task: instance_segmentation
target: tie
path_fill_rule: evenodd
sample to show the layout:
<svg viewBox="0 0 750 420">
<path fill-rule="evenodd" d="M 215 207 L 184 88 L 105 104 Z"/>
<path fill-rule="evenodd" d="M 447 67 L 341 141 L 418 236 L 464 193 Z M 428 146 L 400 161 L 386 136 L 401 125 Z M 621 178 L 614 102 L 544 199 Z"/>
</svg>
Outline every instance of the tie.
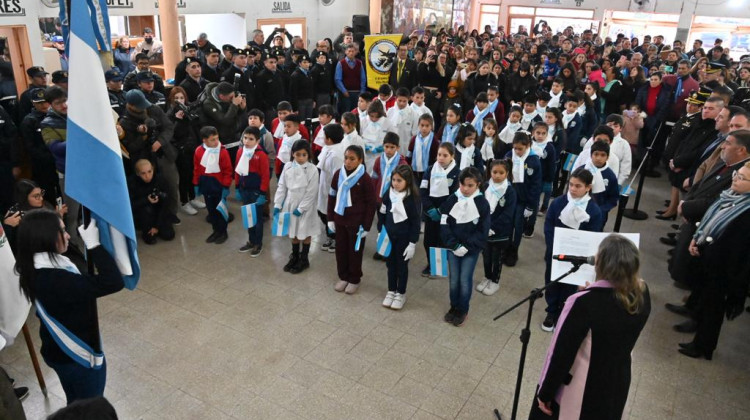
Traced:
<svg viewBox="0 0 750 420">
<path fill-rule="evenodd" d="M 699 160 L 703 160 L 704 157 L 706 157 L 712 153 L 716 148 L 724 139 L 722 135 L 719 135 L 704 151 Z"/>
<path fill-rule="evenodd" d="M 682 86 L 683 82 L 682 78 L 678 77 L 676 86 L 674 99 L 677 101 L 682 91 Z"/>
<path fill-rule="evenodd" d="M 404 60 L 399 60 L 397 75 L 397 81 L 400 80 L 402 73 L 404 65 Z"/>
</svg>

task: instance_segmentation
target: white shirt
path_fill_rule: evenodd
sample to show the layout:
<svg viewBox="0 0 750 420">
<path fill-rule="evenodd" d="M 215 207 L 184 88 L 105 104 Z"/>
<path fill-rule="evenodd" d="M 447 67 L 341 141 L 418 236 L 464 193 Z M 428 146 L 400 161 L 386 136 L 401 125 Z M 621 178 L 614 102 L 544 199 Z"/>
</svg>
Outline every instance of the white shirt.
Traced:
<svg viewBox="0 0 750 420">
<path fill-rule="evenodd" d="M 618 183 L 620 186 L 625 185 L 632 169 L 632 152 L 629 143 L 618 134 L 610 146 L 610 159 L 613 155 L 618 158 L 619 164 L 617 172 L 609 159 L 608 161 L 609 165 L 617 175 Z M 593 143 L 593 139 L 589 139 L 584 146 L 584 150 L 588 150 Z M 587 160 L 582 160 L 580 166 L 584 164 Z M 576 164 L 580 163 L 577 159 Z"/>
</svg>

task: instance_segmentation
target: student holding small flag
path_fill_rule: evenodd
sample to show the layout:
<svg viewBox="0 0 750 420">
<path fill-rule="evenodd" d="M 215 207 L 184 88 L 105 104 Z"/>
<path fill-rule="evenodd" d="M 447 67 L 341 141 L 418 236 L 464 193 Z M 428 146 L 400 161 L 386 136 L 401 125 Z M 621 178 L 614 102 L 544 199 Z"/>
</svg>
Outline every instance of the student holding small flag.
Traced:
<svg viewBox="0 0 750 420">
<path fill-rule="evenodd" d="M 376 205 L 379 209 L 382 202 L 382 198 L 387 192 L 390 187 L 390 177 L 396 167 L 407 164 L 406 159 L 399 152 L 399 138 L 397 134 L 392 132 L 388 132 L 383 141 L 383 146 L 384 150 L 375 160 L 372 170 L 371 175 L 377 195 L 377 203 Z M 373 257 L 376 260 L 385 260 L 384 256 L 377 251 Z M 378 222 L 381 223 L 381 213 L 378 211 Z"/>
<path fill-rule="evenodd" d="M 388 270 L 388 291 L 381 305 L 396 310 L 402 309 L 406 300 L 406 291 L 408 279 L 408 263 L 414 256 L 421 226 L 421 206 L 417 185 L 411 168 L 405 164 L 401 164 L 392 171 L 386 190 L 382 197 L 382 203 L 380 207 L 378 228 L 380 232 L 378 243 L 379 253 L 381 247 L 390 248 L 386 263 Z M 383 245 L 386 241 L 391 245 Z"/>
<path fill-rule="evenodd" d="M 339 279 L 334 288 L 338 292 L 353 294 L 358 290 L 362 275 L 362 261 L 365 242 L 365 238 L 370 230 L 376 209 L 376 193 L 371 178 L 366 172 L 364 161 L 364 150 L 358 146 L 348 146 L 344 155 L 344 166 L 334 174 L 331 184 L 328 200 L 328 229 L 336 234 L 336 257 L 337 271 Z"/>
<path fill-rule="evenodd" d="M 485 247 L 491 223 L 489 204 L 479 189 L 482 182 L 482 175 L 475 167 L 468 167 L 459 174 L 460 188 L 446 200 L 440 207 L 441 216 L 440 227 L 440 235 L 445 247 L 449 249 L 448 260 L 450 271 L 450 310 L 446 313 L 444 320 L 458 327 L 464 323 L 468 314 L 473 284 L 473 273 L 480 254 Z"/>
<path fill-rule="evenodd" d="M 425 173 L 435 161 L 439 145 L 438 141 L 434 138 L 434 120 L 430 113 L 425 113 L 420 116 L 418 122 L 418 131 L 411 141 L 407 153 L 407 158 L 418 180 L 422 181 L 424 172 Z"/>
<path fill-rule="evenodd" d="M 250 257 L 258 257 L 262 251 L 263 227 L 263 206 L 267 201 L 266 196 L 269 189 L 270 170 L 268 157 L 260 146 L 261 134 L 259 129 L 255 127 L 247 127 L 242 134 L 243 147 L 239 149 L 235 160 L 237 164 L 235 170 L 235 184 L 241 196 L 243 205 L 243 224 L 248 226 L 248 242 L 239 249 L 240 253 L 250 251 Z"/>
<path fill-rule="evenodd" d="M 223 200 L 228 196 L 232 178 L 232 163 L 228 152 L 224 146 L 220 143 L 218 130 L 212 126 L 206 126 L 200 129 L 200 134 L 203 144 L 196 148 L 194 156 L 194 168 L 193 183 L 196 189 L 196 196 L 203 194 L 209 215 L 209 220 L 212 225 L 212 234 L 206 239 L 207 243 L 222 244 L 228 239 L 227 224 L 228 216 L 221 212 L 220 207 L 226 212 L 226 205 Z"/>
<path fill-rule="evenodd" d="M 318 195 L 319 177 L 318 169 L 310 162 L 311 152 L 310 143 L 306 140 L 297 140 L 291 147 L 290 153 L 291 159 L 284 167 L 280 176 L 274 201 L 274 224 L 280 218 L 289 219 L 288 235 L 291 239 L 292 245 L 292 253 L 288 262 L 284 267 L 284 271 L 297 274 L 310 267 L 308 258 L 312 236 L 319 234 L 319 226 L 316 221 L 316 208 Z M 285 122 L 289 125 L 289 116 Z"/>
<path fill-rule="evenodd" d="M 317 167 L 320 171 L 317 204 L 318 215 L 322 222 L 325 233 L 327 238 L 321 246 L 322 250 L 334 253 L 336 248 L 335 239 L 335 235 L 333 231 L 328 230 L 328 195 L 333 177 L 335 172 L 343 166 L 345 147 L 343 143 L 344 133 L 343 127 L 338 124 L 329 124 L 322 130 L 325 138 L 325 144 L 320 153 Z"/>
</svg>

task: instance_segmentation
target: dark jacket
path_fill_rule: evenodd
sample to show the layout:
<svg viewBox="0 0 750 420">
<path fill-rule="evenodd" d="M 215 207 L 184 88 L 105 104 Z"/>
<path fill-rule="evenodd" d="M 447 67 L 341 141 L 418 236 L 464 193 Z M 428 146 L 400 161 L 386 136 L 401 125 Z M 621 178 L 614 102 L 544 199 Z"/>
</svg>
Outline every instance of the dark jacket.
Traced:
<svg viewBox="0 0 750 420">
<path fill-rule="evenodd" d="M 407 215 L 407 219 L 399 223 L 395 223 L 391 211 L 392 203 L 390 199 L 390 194 L 386 192 L 382 200 L 382 205 L 385 210 L 385 215 L 378 218 L 378 230 L 380 231 L 384 225 L 389 238 L 392 241 L 403 239 L 411 243 L 418 243 L 421 225 L 421 204 L 418 197 L 410 194 L 403 199 L 403 203 Z"/>
<path fill-rule="evenodd" d="M 445 202 L 440 206 L 440 211 L 443 216 L 440 225 L 440 236 L 443 243 L 446 248 L 454 250 L 463 245 L 471 253 L 479 253 L 484 249 L 488 236 L 491 223 L 490 210 L 489 205 L 485 197 L 480 194 L 473 199 L 477 208 L 479 215 L 478 219 L 472 222 L 458 224 L 453 216 L 449 215 L 451 210 L 458 200 L 455 194 L 451 194 Z"/>
<path fill-rule="evenodd" d="M 33 179 L 44 185 L 50 185 L 58 182 L 58 176 L 56 172 L 55 160 L 50 150 L 44 142 L 41 132 L 41 123 L 47 114 L 34 110 L 21 121 L 20 131 L 23 139 L 25 150 L 28 154 L 30 158 L 32 169 Z"/>
<path fill-rule="evenodd" d="M 525 173 L 523 182 L 518 182 L 514 180 L 513 185 L 516 191 L 518 197 L 517 206 L 524 206 L 530 209 L 535 208 L 539 202 L 542 186 L 542 170 L 540 160 L 538 156 L 530 154 L 525 161 Z M 504 158 L 512 160 L 513 149 Z"/>
<path fill-rule="evenodd" d="M 310 71 L 312 76 L 315 94 L 330 94 L 334 91 L 333 78 L 333 72 L 330 64 L 319 65 L 317 63 L 312 66 Z"/>
<path fill-rule="evenodd" d="M 123 85 L 122 91 L 126 92 L 132 89 L 138 88 L 136 76 L 139 70 L 134 70 L 124 76 Z M 154 79 L 154 91 L 159 92 L 166 96 L 166 92 L 163 80 L 159 74 L 152 72 Z"/>
<path fill-rule="evenodd" d="M 599 207 L 604 217 L 610 210 L 618 205 L 619 199 L 619 189 L 617 177 L 611 169 L 608 168 L 601 173 L 605 184 L 605 191 L 595 194 L 591 194 L 593 199 Z"/>
<path fill-rule="evenodd" d="M 314 99 L 314 80 L 309 70 L 306 74 L 302 69 L 298 68 L 292 74 L 290 78 L 289 92 L 288 95 L 290 102 L 294 110 L 298 110 L 298 104 L 300 100 Z"/>
<path fill-rule="evenodd" d="M 282 74 L 282 70 L 278 69 L 274 72 L 264 69 L 257 74 L 255 82 L 257 93 L 258 106 L 262 110 L 267 111 L 276 108 L 279 102 L 288 99 L 287 90 L 286 76 Z"/>
<path fill-rule="evenodd" d="M 576 154 L 580 154 L 582 149 L 581 142 L 581 130 L 583 125 L 582 120 L 580 115 L 576 113 L 573 119 L 569 122 L 568 126 L 565 130 L 566 138 L 566 146 L 565 150 L 571 153 Z"/>
<path fill-rule="evenodd" d="M 401 78 L 397 80 L 399 60 L 396 57 L 391 67 L 388 83 L 392 86 L 394 92 L 398 89 L 402 87 L 409 89 L 409 91 L 418 84 L 417 75 L 417 62 L 408 58 L 405 61 L 402 71 Z"/>
<path fill-rule="evenodd" d="M 51 107 L 40 124 L 42 136 L 45 143 L 50 150 L 55 160 L 55 165 L 58 172 L 65 173 L 65 169 L 67 129 L 67 116 L 56 113 Z"/>
<path fill-rule="evenodd" d="M 376 192 L 372 181 L 366 171 L 361 177 L 357 183 L 349 190 L 351 197 L 352 206 L 346 208 L 343 216 L 335 212 L 336 197 L 335 195 L 338 190 L 338 183 L 339 173 L 343 168 L 333 174 L 331 186 L 331 193 L 334 195 L 329 195 L 327 210 L 328 221 L 332 221 L 337 224 L 345 226 L 362 226 L 365 231 L 369 231 L 376 211 Z"/>
<path fill-rule="evenodd" d="M 234 142 L 237 120 L 237 116 L 239 112 L 239 107 L 230 102 L 222 102 L 218 97 L 215 91 L 217 84 L 210 83 L 206 88 L 207 96 L 202 104 L 203 118 L 202 124 L 215 126 L 219 133 L 219 137 L 222 144 L 228 144 Z"/>
<path fill-rule="evenodd" d="M 545 218 L 544 229 L 546 248 L 546 255 L 551 257 L 554 239 L 554 231 L 556 227 L 569 228 L 560 219 L 560 214 L 568 203 L 567 193 L 553 200 L 549 207 Z M 594 232 L 602 232 L 603 224 L 602 212 L 594 199 L 588 201 L 586 211 L 590 217 L 589 221 L 580 224 L 578 230 Z"/>
<path fill-rule="evenodd" d="M 18 130 L 11 117 L 5 110 L 4 108 L 0 107 L 0 163 L 5 164 L 9 164 L 14 167 L 20 165 L 20 147 L 18 135 Z"/>
<path fill-rule="evenodd" d="M 420 193 L 422 204 L 422 212 L 425 217 L 424 221 L 429 219 L 426 215 L 429 210 L 434 209 L 440 210 L 442 205 L 459 187 L 458 177 L 460 173 L 460 170 L 457 165 L 448 173 L 447 177 L 449 180 L 449 194 L 441 197 L 431 197 L 429 193 L 430 189 L 429 184 L 432 168 L 432 164 L 424 173 L 420 188 Z"/>
<path fill-rule="evenodd" d="M 542 183 L 548 183 L 553 182 L 556 174 L 556 162 L 558 158 L 556 153 L 556 149 L 551 141 L 545 145 L 545 156 L 539 156 L 540 160 L 540 164 L 542 169 Z"/>
<path fill-rule="evenodd" d="M 506 103 L 515 102 L 521 102 L 526 95 L 535 91 L 537 86 L 537 81 L 530 73 L 525 77 L 521 77 L 517 71 L 509 77 L 505 92 Z"/>
<path fill-rule="evenodd" d="M 179 86 L 185 90 L 187 94 L 187 102 L 191 103 L 197 100 L 200 93 L 204 90 L 206 86 L 209 82 L 201 76 L 197 81 L 191 77 L 188 76 L 183 80 Z"/>
<path fill-rule="evenodd" d="M 48 315 L 56 319 L 72 333 L 95 350 L 100 349 L 99 334 L 96 307 L 96 299 L 119 291 L 124 287 L 122 276 L 110 254 L 102 246 L 86 251 L 97 270 L 97 275 L 77 274 L 61 269 L 36 269 L 33 286 L 36 298 L 44 307 Z M 44 325 L 40 322 L 41 353 L 46 362 L 65 364 L 75 363 L 61 350 Z"/>
<path fill-rule="evenodd" d="M 493 242 L 510 239 L 513 231 L 517 197 L 515 190 L 510 182 L 503 197 L 499 200 L 495 209 L 490 216 L 490 228 L 495 235 L 489 236 L 488 241 Z M 488 193 L 486 192 L 488 183 L 485 183 L 483 190 L 486 197 Z"/>
</svg>

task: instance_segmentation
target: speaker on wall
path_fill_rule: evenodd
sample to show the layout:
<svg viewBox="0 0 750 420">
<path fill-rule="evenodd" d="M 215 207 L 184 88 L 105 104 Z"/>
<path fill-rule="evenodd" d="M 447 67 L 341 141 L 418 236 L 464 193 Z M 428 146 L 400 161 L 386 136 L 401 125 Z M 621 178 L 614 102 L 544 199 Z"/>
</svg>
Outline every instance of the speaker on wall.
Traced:
<svg viewBox="0 0 750 420">
<path fill-rule="evenodd" d="M 368 15 L 352 15 L 352 29 L 354 34 L 370 35 L 370 21 Z"/>
</svg>

